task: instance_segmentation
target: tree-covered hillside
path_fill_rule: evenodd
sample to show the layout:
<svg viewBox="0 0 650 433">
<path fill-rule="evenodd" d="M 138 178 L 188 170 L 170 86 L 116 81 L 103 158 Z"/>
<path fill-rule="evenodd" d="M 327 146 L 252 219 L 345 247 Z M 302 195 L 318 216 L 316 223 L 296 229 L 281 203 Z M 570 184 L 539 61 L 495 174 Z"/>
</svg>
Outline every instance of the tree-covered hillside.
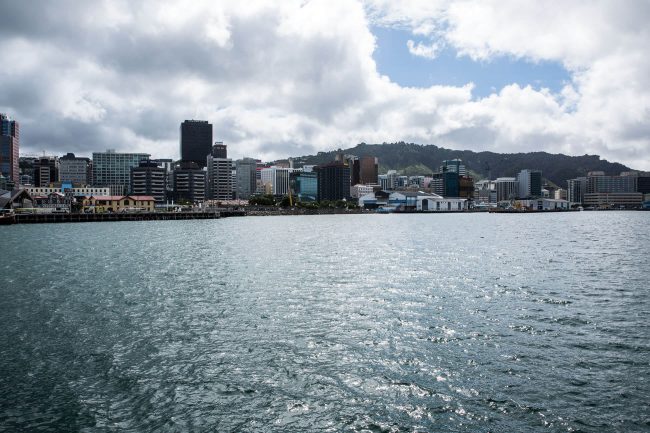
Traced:
<svg viewBox="0 0 650 433">
<path fill-rule="evenodd" d="M 455 150 L 442 148 L 434 145 L 422 145 L 401 142 L 397 143 L 371 144 L 362 143 L 350 149 L 342 149 L 343 153 L 361 156 L 375 156 L 379 158 L 380 172 L 393 169 L 405 174 L 427 174 L 437 171 L 443 160 L 458 158 L 463 160 L 468 170 L 480 178 L 514 177 L 521 169 L 540 169 L 543 177 L 561 187 L 566 187 L 566 180 L 585 175 L 590 171 L 603 171 L 607 174 L 617 174 L 631 169 L 624 165 L 603 160 L 597 155 L 571 156 L 541 152 L 503 154 L 491 152 L 476 152 L 468 150 Z M 296 159 L 305 164 L 321 164 L 333 160 L 338 150 L 329 152 L 320 152 L 316 155 L 304 156 Z"/>
</svg>

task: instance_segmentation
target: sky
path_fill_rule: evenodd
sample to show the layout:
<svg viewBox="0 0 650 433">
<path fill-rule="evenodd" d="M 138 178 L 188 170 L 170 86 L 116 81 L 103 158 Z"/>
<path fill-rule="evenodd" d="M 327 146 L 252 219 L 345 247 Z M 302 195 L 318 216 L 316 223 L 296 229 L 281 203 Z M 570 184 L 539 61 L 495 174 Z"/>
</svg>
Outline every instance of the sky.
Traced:
<svg viewBox="0 0 650 433">
<path fill-rule="evenodd" d="M 510 152 L 543 151 L 573 155 L 593 154 L 642 170 L 650 170 L 650 2 L 646 0 L 608 1 L 435 0 L 213 1 L 154 1 L 0 0 L 0 110 L 21 122 L 20 154 L 63 154 L 69 152 L 85 156 L 108 149 L 149 153 L 158 158 L 179 158 L 179 124 L 186 119 L 202 119 L 214 124 L 214 141 L 224 141 L 232 158 L 248 156 L 268 160 L 351 147 L 361 142 L 376 143 L 402 141 L 479 151 Z"/>
</svg>

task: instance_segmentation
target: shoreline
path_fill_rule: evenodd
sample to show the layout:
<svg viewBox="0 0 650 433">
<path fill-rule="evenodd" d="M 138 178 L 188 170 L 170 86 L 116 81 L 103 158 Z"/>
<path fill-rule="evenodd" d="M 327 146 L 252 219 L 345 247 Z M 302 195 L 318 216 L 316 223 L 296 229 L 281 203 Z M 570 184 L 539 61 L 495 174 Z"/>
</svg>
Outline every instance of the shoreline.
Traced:
<svg viewBox="0 0 650 433">
<path fill-rule="evenodd" d="M 494 210 L 436 211 L 432 212 L 422 211 L 407 211 L 383 213 L 372 210 L 356 209 L 314 209 L 292 208 L 286 209 L 258 208 L 256 209 L 225 209 L 206 212 L 158 212 L 136 213 L 98 213 L 94 214 L 72 213 L 26 214 L 16 214 L 13 221 L 8 225 L 17 224 L 71 223 L 94 222 L 145 221 L 179 220 L 216 219 L 231 217 L 260 216 L 322 215 L 354 215 L 369 214 L 373 215 L 408 214 L 474 214 L 478 213 L 487 214 L 512 214 L 533 215 L 537 214 L 582 212 L 578 210 L 536 210 L 532 211 L 516 210 Z M 649 211 L 645 209 L 628 209 L 624 210 L 613 209 L 609 210 L 590 210 L 585 212 L 618 211 Z"/>
</svg>

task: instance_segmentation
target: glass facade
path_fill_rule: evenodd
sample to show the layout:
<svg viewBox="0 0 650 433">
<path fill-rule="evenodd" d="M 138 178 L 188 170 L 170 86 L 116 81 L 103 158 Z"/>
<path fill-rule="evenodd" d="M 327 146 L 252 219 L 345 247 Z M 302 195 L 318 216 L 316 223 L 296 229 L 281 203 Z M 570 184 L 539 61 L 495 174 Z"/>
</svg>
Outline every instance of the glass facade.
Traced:
<svg viewBox="0 0 650 433">
<path fill-rule="evenodd" d="M 211 154 L 213 134 L 212 125 L 206 121 L 198 120 L 185 120 L 180 127 L 180 148 L 181 160 L 187 162 L 194 162 L 200 167 L 206 167 L 207 163 L 207 156 Z"/>
<path fill-rule="evenodd" d="M 19 184 L 19 166 L 18 162 L 19 158 L 19 123 L 11 119 L 6 115 L 0 112 L 0 171 L 5 178 L 12 181 L 17 185 Z"/>
<path fill-rule="evenodd" d="M 141 161 L 150 159 L 150 155 L 142 153 L 117 153 L 109 151 L 107 152 L 97 152 L 93 153 L 93 165 L 92 169 L 94 186 L 101 186 L 122 185 L 126 191 L 130 191 L 130 186 L 131 168 L 138 167 Z"/>
<path fill-rule="evenodd" d="M 318 179 L 316 173 L 300 173 L 297 175 L 295 177 L 294 189 L 298 197 L 302 201 L 315 201 L 318 193 Z"/>
</svg>

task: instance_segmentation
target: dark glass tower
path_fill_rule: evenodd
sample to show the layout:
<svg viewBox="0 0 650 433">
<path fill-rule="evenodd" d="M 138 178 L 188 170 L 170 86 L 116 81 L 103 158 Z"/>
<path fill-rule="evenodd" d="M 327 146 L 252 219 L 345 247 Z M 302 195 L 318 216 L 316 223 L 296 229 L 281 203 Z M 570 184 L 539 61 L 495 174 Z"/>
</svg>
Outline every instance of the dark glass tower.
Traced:
<svg viewBox="0 0 650 433">
<path fill-rule="evenodd" d="M 16 186 L 19 184 L 19 124 L 4 114 L 0 113 L 0 172 L 4 177 L 13 181 Z"/>
<path fill-rule="evenodd" d="M 344 199 L 350 195 L 350 167 L 342 162 L 337 161 L 331 163 L 316 167 L 318 183 L 317 196 L 317 201 L 332 201 Z"/>
<path fill-rule="evenodd" d="M 365 156 L 360 158 L 360 183 L 365 185 L 372 184 L 378 184 L 378 158 L 371 156 Z"/>
<path fill-rule="evenodd" d="M 194 162 L 201 167 L 206 167 L 206 157 L 211 153 L 212 147 L 212 140 L 213 134 L 212 125 L 208 121 L 194 120 L 185 120 L 180 127 L 180 147 L 181 161 L 186 162 Z"/>
</svg>

